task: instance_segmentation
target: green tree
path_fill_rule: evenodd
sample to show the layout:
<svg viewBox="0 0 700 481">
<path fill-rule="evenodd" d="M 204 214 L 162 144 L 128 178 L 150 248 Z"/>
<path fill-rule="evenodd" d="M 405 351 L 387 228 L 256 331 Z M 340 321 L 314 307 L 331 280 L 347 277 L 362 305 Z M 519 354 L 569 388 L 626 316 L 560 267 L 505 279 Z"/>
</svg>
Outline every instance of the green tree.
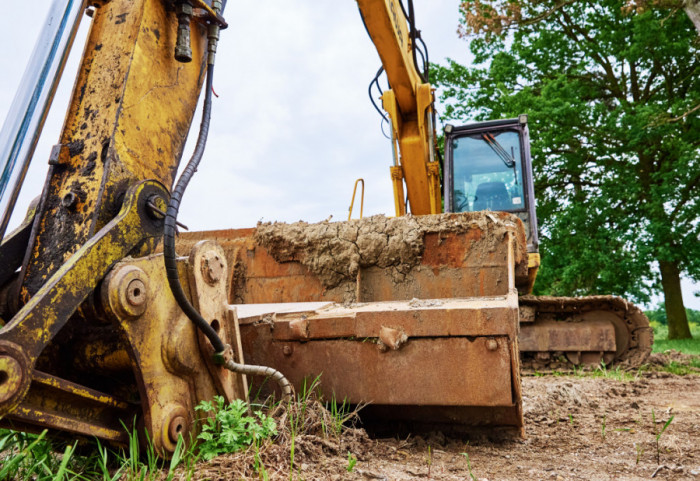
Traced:
<svg viewBox="0 0 700 481">
<path fill-rule="evenodd" d="M 471 0 L 462 3 L 462 34 L 468 37 L 477 68 L 468 68 L 454 63 L 434 69 L 432 78 L 439 87 L 447 119 L 494 119 L 529 113 L 539 221 L 541 228 L 543 262 L 536 288 L 539 293 L 558 295 L 612 293 L 648 302 L 650 293 L 662 285 L 671 339 L 691 337 L 680 289 L 681 274 L 700 280 L 700 204 L 698 193 L 700 182 L 700 42 L 695 28 L 683 11 L 660 8 L 633 10 L 622 0 L 583 1 L 503 0 Z M 528 21 L 512 22 L 514 16 Z"/>
<path fill-rule="evenodd" d="M 500 34 L 505 30 L 517 25 L 529 24 L 546 19 L 558 10 L 575 2 L 586 3 L 586 0 L 466 0 L 461 3 L 461 11 L 463 15 L 463 27 L 459 32 L 467 37 L 471 32 L 478 33 L 482 31 Z M 620 4 L 624 13 L 642 13 L 650 9 L 679 10 L 684 10 L 700 34 L 700 0 L 627 0 Z"/>
</svg>

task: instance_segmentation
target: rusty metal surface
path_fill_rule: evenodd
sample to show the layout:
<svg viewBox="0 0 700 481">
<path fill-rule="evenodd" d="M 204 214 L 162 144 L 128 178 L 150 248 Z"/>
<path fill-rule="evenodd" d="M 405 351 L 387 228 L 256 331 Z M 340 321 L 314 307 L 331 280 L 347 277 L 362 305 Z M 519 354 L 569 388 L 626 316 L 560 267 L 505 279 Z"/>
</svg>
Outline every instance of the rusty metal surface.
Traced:
<svg viewBox="0 0 700 481">
<path fill-rule="evenodd" d="M 609 338 L 611 328 L 614 333 L 614 348 L 605 350 L 611 354 L 604 360 L 620 365 L 636 367 L 645 362 L 651 352 L 653 341 L 653 333 L 648 320 L 639 307 L 621 298 L 613 296 L 593 296 L 577 298 L 573 297 L 521 296 L 519 301 L 530 317 L 534 317 L 534 323 L 521 324 L 521 335 L 529 336 L 534 332 L 527 329 L 538 329 L 542 337 L 548 337 L 548 325 L 559 332 L 575 330 L 586 336 L 604 327 Z M 595 337 L 577 339 L 567 334 L 570 344 L 580 348 L 578 352 L 600 352 L 601 343 Z M 524 339 L 521 348 L 524 362 L 530 366 L 532 356 L 544 343 L 536 345 Z M 574 348 L 562 349 L 566 347 L 560 343 L 547 350 L 552 358 L 563 352 L 574 352 Z M 599 362 L 604 358 L 600 356 L 587 358 Z M 578 359 L 569 357 L 569 361 L 575 364 Z M 587 345 L 588 340 L 593 344 Z"/>
<path fill-rule="evenodd" d="M 589 321 L 569 322 L 561 322 L 551 319 L 543 319 L 535 322 L 521 325 L 519 337 L 519 349 L 524 352 L 565 351 L 580 351 L 615 352 L 616 348 L 614 325 L 602 319 L 593 319 Z"/>
<path fill-rule="evenodd" d="M 280 370 L 296 386 L 301 386 L 304 379 L 311 380 L 321 375 L 320 388 L 326 399 L 346 400 L 353 404 L 364 402 L 383 405 L 506 406 L 514 406 L 508 338 L 504 337 L 477 338 L 472 340 L 462 337 L 410 338 L 398 350 L 382 349 L 373 339 L 361 340 L 316 340 L 304 343 L 291 341 L 265 343 L 264 339 L 257 340 L 258 351 L 247 356 L 249 362 L 272 366 Z M 497 343 L 493 351 L 486 345 L 489 339 Z M 244 345 L 251 339 L 244 336 Z"/>
<path fill-rule="evenodd" d="M 516 282 L 527 280 L 527 263 L 522 226 L 505 218 L 481 213 L 477 215 L 443 217 L 449 228 L 440 225 L 442 217 L 421 220 L 416 242 L 421 246 L 417 256 L 393 265 L 388 251 L 385 260 L 362 262 L 357 271 L 339 266 L 344 273 L 333 278 L 340 283 L 330 285 L 326 267 L 314 268 L 314 248 L 335 252 L 347 247 L 333 237 L 336 231 L 341 238 L 350 232 L 373 232 L 374 223 L 384 223 L 383 219 L 345 223 L 313 225 L 308 233 L 303 223 L 289 227 L 304 232 L 301 243 L 292 238 L 261 237 L 259 229 L 181 234 L 177 251 L 184 253 L 202 239 L 212 238 L 222 245 L 230 270 L 230 299 L 236 303 L 286 303 L 257 307 L 257 312 L 239 318 L 245 361 L 270 366 L 285 374 L 299 390 L 305 381 L 321 375 L 321 389 L 328 398 L 345 399 L 352 403 L 369 402 L 381 412 L 382 406 L 408 407 L 404 417 L 398 409 L 393 411 L 399 418 L 419 424 L 449 422 L 457 426 L 504 426 L 522 435 L 522 413 L 517 342 L 518 314 Z M 392 219 L 392 230 L 414 229 L 415 219 Z M 293 307 L 293 301 L 338 301 L 330 304 Z M 381 241 L 370 234 L 365 240 L 356 239 L 361 257 L 363 246 Z M 416 231 L 395 240 L 400 243 Z M 497 232 L 489 231 L 491 224 Z"/>
<path fill-rule="evenodd" d="M 192 248 L 189 258 L 189 270 L 192 304 L 210 324 L 218 334 L 224 345 L 230 345 L 233 349 L 235 362 L 244 363 L 237 317 L 235 311 L 228 306 L 226 284 L 228 269 L 223 249 L 212 241 L 200 241 Z M 248 399 L 246 376 L 232 372 L 221 365 L 216 365 L 213 361 L 214 349 L 205 335 L 198 331 L 198 338 L 201 355 L 219 391 L 228 402 L 238 399 Z"/>
<path fill-rule="evenodd" d="M 161 230 L 160 222 L 149 217 L 146 205 L 148 198 L 153 195 L 165 195 L 163 187 L 155 182 L 143 182 L 134 186 L 128 191 L 122 211 L 60 268 L 42 288 L 0 331 L 0 355 L 14 359 L 21 365 L 22 381 L 13 387 L 8 383 L 0 383 L 0 415 L 8 413 L 17 406 L 29 388 L 32 370 L 38 358 L 47 345 L 65 325 L 81 303 L 85 300 L 113 263 L 125 256 L 141 243 L 151 241 Z"/>
<path fill-rule="evenodd" d="M 392 412 L 394 418 L 416 425 L 450 423 L 454 427 L 476 426 L 505 427 L 522 435 L 522 412 L 517 341 L 518 309 L 515 281 L 512 237 L 506 236 L 498 274 L 506 294 L 462 299 L 416 299 L 395 301 L 321 305 L 311 308 L 302 305 L 295 311 L 291 305 L 280 306 L 284 312 L 266 312 L 264 307 L 256 314 L 240 319 L 244 354 L 248 362 L 272 366 L 282 372 L 299 389 L 306 383 L 320 375 L 320 389 L 327 398 L 346 400 L 353 404 L 369 402 L 373 413 Z M 451 256 L 435 253 L 427 259 L 443 266 L 457 261 Z"/>
<path fill-rule="evenodd" d="M 274 319 L 275 327 L 272 336 L 275 341 L 292 340 L 349 338 L 353 336 L 363 338 L 378 338 L 381 328 L 398 326 L 410 337 L 471 336 L 487 336 L 494 335 L 514 337 L 518 331 L 512 315 L 517 312 L 517 298 L 514 294 L 499 298 L 481 299 L 419 300 L 368 303 L 348 305 L 330 304 L 319 309 L 294 311 L 290 306 L 286 312 L 279 313 L 263 310 L 259 314 L 240 319 L 241 326 L 258 323 L 267 319 Z"/>
<path fill-rule="evenodd" d="M 395 410 L 395 416 L 406 421 L 451 422 L 462 426 L 504 424 L 519 429 L 522 425 L 516 333 L 517 325 L 517 296 L 514 292 L 506 298 L 421 302 L 384 302 L 355 306 L 329 306 L 316 311 L 253 316 L 241 320 L 241 330 L 246 361 L 278 368 L 299 390 L 305 382 L 321 376 L 320 389 L 328 399 L 344 399 L 351 403 L 369 402 L 373 406 L 400 406 L 427 407 L 424 412 L 414 409 L 412 417 Z M 474 418 L 477 408 L 499 407 L 490 415 Z"/>
<path fill-rule="evenodd" d="M 91 437 L 98 437 L 105 440 L 123 443 L 128 442 L 128 436 L 120 422 L 126 422 L 128 426 L 138 412 L 137 407 L 115 397 L 39 371 L 33 371 L 31 387 L 20 405 L 10 414 L 3 417 L 0 421 L 0 426 L 14 428 L 48 428 Z"/>
<path fill-rule="evenodd" d="M 171 436 L 169 429 L 171 423 L 179 424 L 179 431 L 187 441 L 194 424 L 194 408 L 199 399 L 210 399 L 217 393 L 199 352 L 196 328 L 180 310 L 168 288 L 161 255 L 118 263 L 103 286 L 103 300 L 111 289 L 119 289 L 118 279 L 120 270 L 138 268 L 153 288 L 147 292 L 148 301 L 146 310 L 138 317 L 119 316 L 120 309 L 111 310 L 122 331 L 123 331 L 139 394 L 142 423 L 158 452 L 166 454 L 173 452 L 178 438 Z M 183 287 L 187 288 L 187 265 L 181 262 L 179 266 Z"/>
<path fill-rule="evenodd" d="M 13 344 L 0 340 L 0 370 L 10 375 L 0 391 L 0 402 L 19 404 L 3 420 L 4 425 L 22 429 L 49 428 L 98 438 L 117 443 L 129 441 L 122 425 L 143 428 L 156 451 L 165 457 L 173 454 L 180 434 L 188 442 L 195 429 L 194 408 L 201 400 L 210 400 L 218 393 L 230 400 L 247 397 L 247 387 L 241 377 L 211 363 L 211 347 L 200 336 L 195 326 L 181 311 L 167 286 L 166 275 L 161 254 L 143 258 L 125 260 L 115 265 L 102 284 L 100 304 L 113 324 L 102 323 L 86 331 L 76 330 L 65 350 L 69 355 L 41 359 L 58 359 L 67 364 L 64 369 L 81 382 L 62 379 L 52 369 L 51 374 L 30 370 L 31 364 L 21 349 L 13 350 Z M 206 241 L 194 248 L 189 259 L 181 258 L 178 265 L 185 290 L 189 292 L 204 316 L 218 324 L 224 341 L 232 344 L 238 361 L 242 361 L 242 351 L 234 311 L 228 306 L 226 277 L 217 275 L 226 272 L 225 261 L 218 268 L 212 264 L 223 254 L 218 246 Z M 8 390 L 12 383 L 29 384 L 28 393 L 19 399 L 13 399 L 18 389 Z M 107 393 L 88 386 L 101 383 L 108 389 Z M 1 399 L 6 390 L 11 396 L 7 399 Z M 128 402 L 116 393 L 123 393 Z"/>
</svg>

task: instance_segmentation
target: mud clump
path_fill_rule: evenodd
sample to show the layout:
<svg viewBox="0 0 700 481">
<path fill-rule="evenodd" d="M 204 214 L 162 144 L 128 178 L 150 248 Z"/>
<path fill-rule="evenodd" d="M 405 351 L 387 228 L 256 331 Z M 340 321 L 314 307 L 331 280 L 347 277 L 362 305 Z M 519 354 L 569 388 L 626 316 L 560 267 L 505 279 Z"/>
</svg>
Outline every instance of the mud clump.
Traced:
<svg viewBox="0 0 700 481">
<path fill-rule="evenodd" d="M 258 223 L 255 235 L 256 243 L 266 248 L 277 262 L 297 261 L 304 265 L 321 280 L 325 288 L 329 289 L 349 280 L 354 281 L 361 268 L 369 267 L 392 268 L 404 275 L 420 263 L 425 247 L 425 235 L 431 233 L 463 233 L 475 231 L 472 241 L 473 248 L 492 250 L 502 241 L 508 231 L 516 231 L 516 226 L 521 223 L 516 216 L 503 213 L 477 212 L 469 213 L 395 217 L 390 218 L 380 215 L 344 222 L 324 222 L 313 224 L 298 222 L 290 224 L 282 223 Z M 522 251 L 525 247 L 524 235 L 521 242 L 517 243 Z"/>
</svg>

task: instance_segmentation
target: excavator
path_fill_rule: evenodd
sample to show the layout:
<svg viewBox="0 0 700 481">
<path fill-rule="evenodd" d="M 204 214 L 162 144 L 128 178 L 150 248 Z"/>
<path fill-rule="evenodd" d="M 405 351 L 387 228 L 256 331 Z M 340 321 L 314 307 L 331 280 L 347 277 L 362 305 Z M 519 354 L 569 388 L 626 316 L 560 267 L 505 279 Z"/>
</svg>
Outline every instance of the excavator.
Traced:
<svg viewBox="0 0 700 481">
<path fill-rule="evenodd" d="M 529 297 L 539 264 L 537 226 L 526 117 L 445 129 L 445 158 L 441 161 L 436 146 L 433 90 L 417 63 L 419 38 L 412 1 L 357 0 L 361 17 L 378 51 L 391 88 L 381 95 L 395 150 L 391 176 L 397 214 L 336 223 L 261 224 L 251 229 L 179 233 L 177 215 L 183 194 L 204 153 L 212 109 L 213 75 L 220 32 L 227 27 L 222 0 L 54 0 L 44 31 L 0 135 L 0 236 L 0 426 L 29 431 L 45 429 L 124 444 L 129 440 L 124 426 L 137 425 L 163 457 L 173 454 L 180 436 L 189 441 L 196 429 L 194 406 L 219 394 L 229 401 L 249 398 L 249 384 L 269 380 L 285 401 L 308 380 L 319 378 L 322 395 L 354 404 L 369 404 L 362 412 L 370 423 L 522 436 L 521 355 L 534 361 L 641 363 L 651 350 L 651 331 L 640 309 L 617 297 L 545 298 Z M 45 186 L 17 229 L 5 232 L 78 24 L 86 11 L 92 22 L 62 133 L 51 153 Z M 202 89 L 204 93 L 202 119 L 194 153 L 176 180 L 184 145 Z"/>
</svg>

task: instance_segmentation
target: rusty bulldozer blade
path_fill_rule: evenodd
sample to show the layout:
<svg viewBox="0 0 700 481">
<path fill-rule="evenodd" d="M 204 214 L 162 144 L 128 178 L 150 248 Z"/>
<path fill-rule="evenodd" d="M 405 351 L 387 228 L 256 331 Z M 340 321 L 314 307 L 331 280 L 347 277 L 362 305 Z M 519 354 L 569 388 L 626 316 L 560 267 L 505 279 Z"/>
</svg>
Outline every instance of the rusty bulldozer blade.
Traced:
<svg viewBox="0 0 700 481">
<path fill-rule="evenodd" d="M 223 247 L 232 270 L 229 296 L 237 305 L 245 362 L 273 366 L 300 388 L 320 375 L 320 388 L 326 398 L 355 404 L 368 403 L 363 416 L 390 425 L 468 432 L 481 431 L 521 435 L 523 423 L 519 372 L 517 283 L 527 283 L 527 261 L 524 229 L 516 216 L 493 214 L 450 214 L 434 216 L 394 218 L 377 217 L 341 223 L 261 225 L 256 229 L 185 234 L 179 239 L 183 250 L 200 238 L 212 238 Z"/>
</svg>

